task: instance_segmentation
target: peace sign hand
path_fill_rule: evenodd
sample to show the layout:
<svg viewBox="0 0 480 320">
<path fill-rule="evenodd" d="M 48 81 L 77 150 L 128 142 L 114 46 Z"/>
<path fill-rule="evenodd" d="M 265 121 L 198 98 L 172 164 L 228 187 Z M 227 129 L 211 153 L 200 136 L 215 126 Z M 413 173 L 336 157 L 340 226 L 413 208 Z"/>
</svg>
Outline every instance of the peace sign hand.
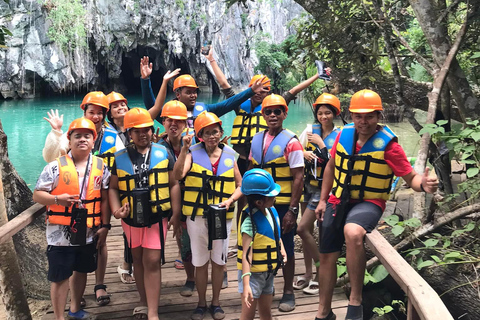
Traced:
<svg viewBox="0 0 480 320">
<path fill-rule="evenodd" d="M 183 140 L 183 144 L 182 149 L 188 150 L 190 147 L 192 143 L 192 141 L 194 134 L 189 134 L 189 129 L 188 127 L 185 136 L 181 139 Z"/>
</svg>

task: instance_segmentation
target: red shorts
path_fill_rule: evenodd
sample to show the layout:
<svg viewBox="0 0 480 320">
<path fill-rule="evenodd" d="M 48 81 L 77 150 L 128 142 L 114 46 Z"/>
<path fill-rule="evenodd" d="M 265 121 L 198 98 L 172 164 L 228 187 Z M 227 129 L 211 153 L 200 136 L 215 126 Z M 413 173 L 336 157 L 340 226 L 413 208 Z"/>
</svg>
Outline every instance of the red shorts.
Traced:
<svg viewBox="0 0 480 320">
<path fill-rule="evenodd" d="M 122 227 L 126 236 L 129 248 L 135 248 L 139 247 L 151 249 L 162 249 L 161 245 L 160 236 L 160 231 L 159 227 L 160 223 L 153 224 L 150 228 L 146 227 L 132 227 L 122 221 Z M 163 228 L 163 242 L 165 243 L 167 231 L 168 223 L 166 218 L 162 220 Z"/>
</svg>

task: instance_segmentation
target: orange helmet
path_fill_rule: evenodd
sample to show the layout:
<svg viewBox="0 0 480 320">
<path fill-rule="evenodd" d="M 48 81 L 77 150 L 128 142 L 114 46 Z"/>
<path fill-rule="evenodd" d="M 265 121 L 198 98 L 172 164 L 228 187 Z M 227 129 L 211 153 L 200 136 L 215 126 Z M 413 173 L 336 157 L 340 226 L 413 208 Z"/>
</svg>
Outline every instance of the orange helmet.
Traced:
<svg viewBox="0 0 480 320">
<path fill-rule="evenodd" d="M 93 137 L 95 141 L 97 137 L 97 135 L 96 128 L 94 123 L 90 120 L 85 118 L 80 118 L 73 120 L 70 125 L 67 134 L 67 138 L 70 140 L 71 133 L 75 130 L 78 129 L 87 129 L 91 131 L 92 131 Z"/>
<path fill-rule="evenodd" d="M 383 111 L 382 102 L 380 96 L 375 92 L 371 90 L 365 89 L 355 93 L 352 97 L 350 103 L 349 111 L 353 113 L 367 113 L 375 111 Z"/>
<path fill-rule="evenodd" d="M 127 105 L 128 103 L 128 102 L 126 98 L 121 94 L 114 91 L 113 91 L 107 95 L 108 103 L 109 105 L 115 102 L 120 101 L 124 101 Z"/>
<path fill-rule="evenodd" d="M 271 84 L 270 79 L 266 76 L 262 74 L 258 74 L 253 76 L 249 84 L 249 87 L 252 87 L 253 84 L 259 80 L 265 77 L 265 78 L 263 81 L 263 85 L 269 89 L 270 91 Z"/>
<path fill-rule="evenodd" d="M 168 102 L 162 107 L 161 117 L 167 117 L 172 119 L 181 120 L 185 120 L 188 118 L 187 109 L 185 105 L 181 102 L 177 100 L 172 100 Z"/>
<path fill-rule="evenodd" d="M 179 88 L 184 87 L 190 87 L 199 89 L 194 79 L 191 75 L 181 75 L 174 80 L 173 91 L 175 91 Z"/>
<path fill-rule="evenodd" d="M 322 104 L 330 105 L 334 107 L 336 111 L 336 115 L 339 115 L 341 111 L 340 104 L 340 100 L 335 96 L 329 93 L 322 93 L 316 100 L 313 105 L 315 107 Z"/>
<path fill-rule="evenodd" d="M 135 108 L 131 109 L 125 114 L 124 119 L 124 127 L 125 129 L 136 128 L 142 128 L 151 127 L 155 124 L 154 123 L 149 113 L 146 109 L 138 108 Z"/>
<path fill-rule="evenodd" d="M 199 114 L 195 120 L 194 125 L 194 129 L 197 135 L 198 134 L 199 134 L 202 129 L 210 125 L 217 123 L 221 126 L 222 125 L 222 121 L 220 120 L 216 114 L 210 112 L 204 111 Z"/>
<path fill-rule="evenodd" d="M 272 92 L 272 94 L 265 97 L 262 103 L 262 113 L 265 108 L 275 106 L 282 106 L 285 108 L 285 112 L 288 112 L 288 107 L 286 102 L 284 98 L 280 95 L 274 94 Z"/>
<path fill-rule="evenodd" d="M 81 106 L 82 110 L 85 110 L 85 106 L 91 104 L 99 106 L 104 108 L 108 110 L 109 108 L 109 102 L 106 95 L 103 92 L 99 91 L 92 91 L 94 92 L 89 92 L 83 99 Z"/>
</svg>

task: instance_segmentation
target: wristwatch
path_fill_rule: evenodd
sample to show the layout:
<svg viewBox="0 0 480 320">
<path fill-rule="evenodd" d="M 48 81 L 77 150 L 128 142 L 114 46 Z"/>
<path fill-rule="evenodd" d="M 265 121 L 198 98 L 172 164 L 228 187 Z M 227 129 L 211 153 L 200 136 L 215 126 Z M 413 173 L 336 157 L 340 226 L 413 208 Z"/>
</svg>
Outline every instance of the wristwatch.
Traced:
<svg viewBox="0 0 480 320">
<path fill-rule="evenodd" d="M 290 211 L 296 216 L 297 216 L 299 212 L 299 208 L 297 207 L 293 207 L 289 206 L 288 211 Z"/>
<path fill-rule="evenodd" d="M 102 224 L 100 228 L 106 228 L 107 230 L 111 230 L 112 225 L 110 224 Z"/>
</svg>

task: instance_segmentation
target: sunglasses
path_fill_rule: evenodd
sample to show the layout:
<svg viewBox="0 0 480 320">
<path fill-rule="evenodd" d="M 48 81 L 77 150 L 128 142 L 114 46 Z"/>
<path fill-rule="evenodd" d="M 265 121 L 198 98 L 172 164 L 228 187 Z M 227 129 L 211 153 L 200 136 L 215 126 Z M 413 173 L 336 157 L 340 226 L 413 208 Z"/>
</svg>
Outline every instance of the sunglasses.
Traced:
<svg viewBox="0 0 480 320">
<path fill-rule="evenodd" d="M 282 109 L 265 109 L 264 113 L 266 116 L 270 116 L 272 113 L 272 112 L 277 116 L 281 115 L 283 111 Z"/>
</svg>

